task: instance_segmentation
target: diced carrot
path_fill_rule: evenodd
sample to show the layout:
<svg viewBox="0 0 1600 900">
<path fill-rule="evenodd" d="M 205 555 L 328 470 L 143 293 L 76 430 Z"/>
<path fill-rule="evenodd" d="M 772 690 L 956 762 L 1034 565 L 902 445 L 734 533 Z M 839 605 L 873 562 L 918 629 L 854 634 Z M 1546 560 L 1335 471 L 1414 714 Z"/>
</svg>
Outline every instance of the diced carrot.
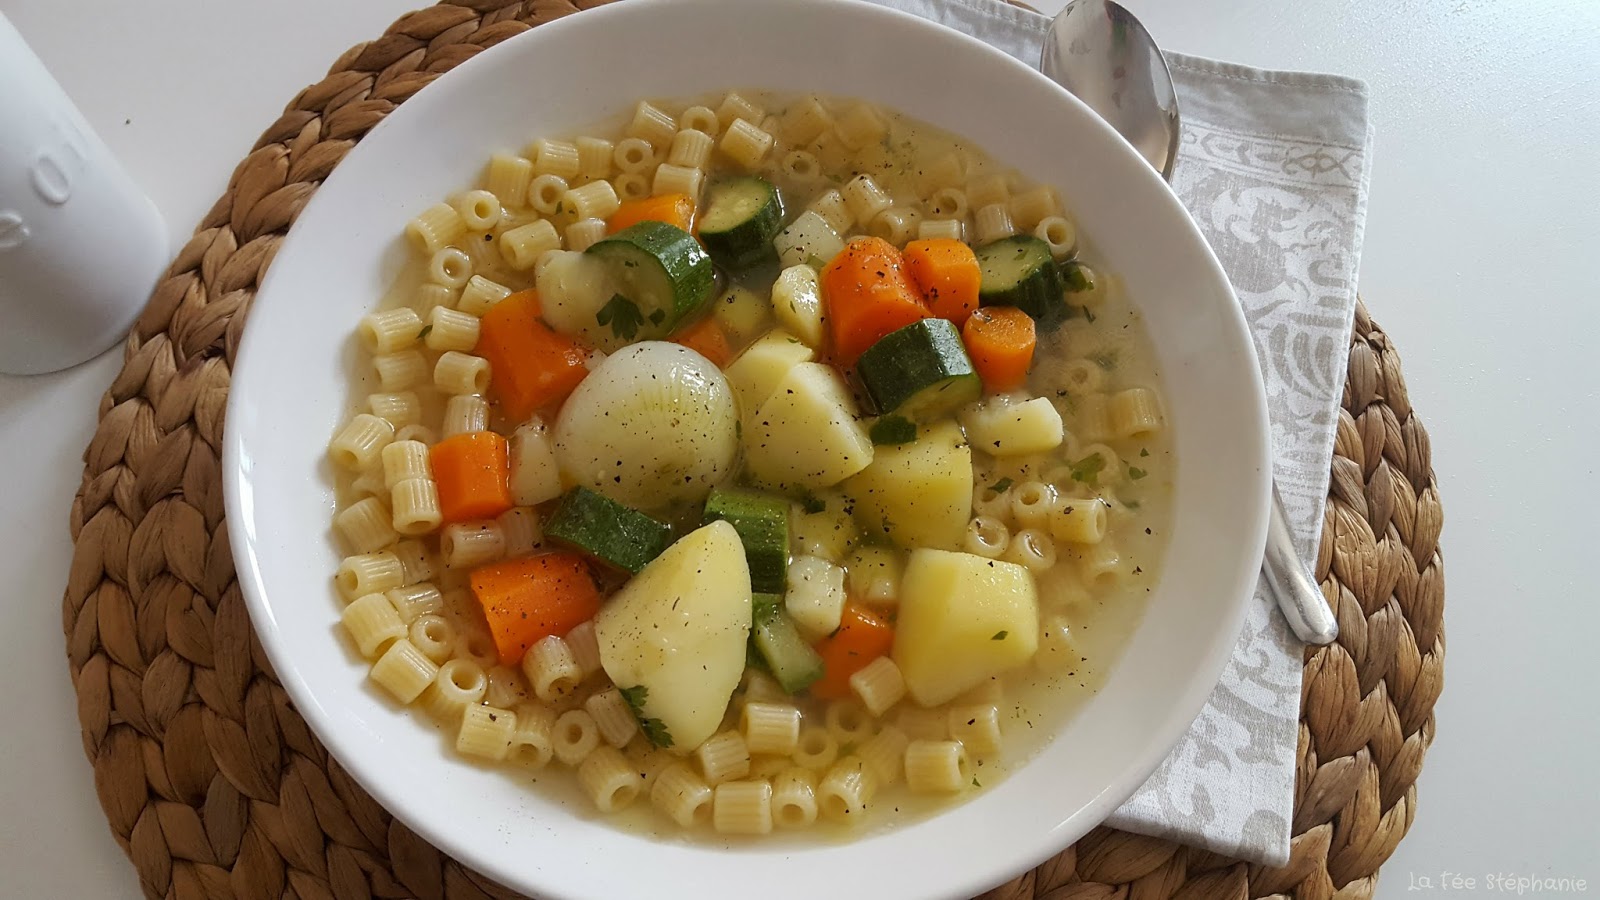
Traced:
<svg viewBox="0 0 1600 900">
<path fill-rule="evenodd" d="M 575 340 L 552 330 L 539 319 L 540 307 L 536 292 L 529 290 L 513 294 L 498 302 L 482 316 L 476 353 L 489 361 L 491 376 L 490 390 L 507 419 L 520 422 L 542 408 L 559 405 L 588 374 L 586 348 Z"/>
<path fill-rule="evenodd" d="M 974 251 L 963 241 L 951 239 L 935 239 L 908 243 L 903 252 L 908 275 L 921 292 L 933 316 L 949 320 L 960 327 L 979 306 L 981 271 Z"/>
<path fill-rule="evenodd" d="M 822 271 L 821 285 L 830 327 L 833 357 L 841 366 L 853 366 L 860 354 L 886 335 L 904 326 L 928 317 L 928 311 L 906 274 L 901 254 L 891 243 L 875 237 L 860 237 L 852 240 Z"/>
<path fill-rule="evenodd" d="M 719 322 L 713 317 L 707 316 L 696 323 L 678 332 L 670 339 L 703 355 L 719 368 L 724 368 L 733 356 L 727 336 Z"/>
<path fill-rule="evenodd" d="M 560 552 L 516 558 L 486 565 L 473 570 L 470 576 L 471 589 L 483 612 L 502 664 L 515 668 L 532 644 L 550 635 L 565 636 L 573 627 L 592 618 L 601 607 L 601 594 L 585 559 L 577 554 Z"/>
<path fill-rule="evenodd" d="M 448 523 L 495 517 L 514 506 L 509 485 L 509 447 L 505 437 L 489 430 L 455 435 L 441 441 L 430 449 L 429 460 L 439 499 L 443 522 Z"/>
<path fill-rule="evenodd" d="M 614 234 L 642 221 L 658 221 L 673 225 L 687 232 L 692 230 L 695 209 L 694 200 L 685 194 L 668 194 L 622 203 L 619 208 L 607 221 L 607 234 Z"/>
<path fill-rule="evenodd" d="M 850 695 L 850 677 L 875 659 L 888 654 L 893 644 L 894 630 L 887 620 L 866 608 L 848 601 L 844 608 L 839 628 L 815 647 L 824 662 L 824 676 L 809 688 L 814 696 L 825 699 L 843 698 Z"/>
<path fill-rule="evenodd" d="M 968 319 L 962 331 L 963 341 L 974 366 L 987 389 L 992 392 L 1006 392 L 1022 386 L 1032 361 L 1036 342 L 1035 324 L 1033 318 L 1021 310 L 1013 307 L 990 307 L 977 310 Z"/>
</svg>

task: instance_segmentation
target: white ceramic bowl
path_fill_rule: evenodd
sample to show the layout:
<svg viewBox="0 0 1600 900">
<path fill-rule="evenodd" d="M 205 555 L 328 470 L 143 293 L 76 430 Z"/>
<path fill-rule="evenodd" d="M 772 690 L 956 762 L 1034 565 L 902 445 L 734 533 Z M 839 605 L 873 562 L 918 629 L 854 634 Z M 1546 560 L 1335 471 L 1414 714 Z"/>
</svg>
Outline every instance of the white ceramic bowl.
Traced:
<svg viewBox="0 0 1600 900">
<path fill-rule="evenodd" d="M 229 401 L 225 456 L 228 522 L 241 585 L 263 645 L 299 710 L 346 770 L 407 825 L 444 850 L 510 887 L 555 898 L 693 897 L 965 897 L 1023 871 L 1083 835 L 1142 783 L 1201 709 L 1235 643 L 1264 540 L 1269 470 L 1263 393 L 1252 342 L 1220 267 L 1176 198 L 1127 145 L 1077 101 L 1029 68 L 959 33 L 876 6 L 832 0 L 632 0 L 551 23 L 482 53 L 409 100 L 356 147 L 309 204 L 283 245 L 251 311 Z M 354 325 L 384 291 L 402 259 L 401 226 L 420 209 L 475 179 L 487 154 L 621 112 L 642 96 L 685 96 L 734 87 L 818 92 L 868 98 L 966 137 L 1034 179 L 1057 185 L 1112 270 L 1123 276 L 1153 339 L 1177 439 L 1174 535 L 1147 615 L 1103 689 L 1031 763 L 976 798 L 931 819 L 841 845 L 781 837 L 728 849 L 624 833 L 587 813 L 553 804 L 498 772 L 465 763 L 446 751 L 443 739 L 376 693 L 339 635 L 331 578 L 340 558 L 328 526 L 335 507 L 326 441 L 347 415 Z"/>
</svg>

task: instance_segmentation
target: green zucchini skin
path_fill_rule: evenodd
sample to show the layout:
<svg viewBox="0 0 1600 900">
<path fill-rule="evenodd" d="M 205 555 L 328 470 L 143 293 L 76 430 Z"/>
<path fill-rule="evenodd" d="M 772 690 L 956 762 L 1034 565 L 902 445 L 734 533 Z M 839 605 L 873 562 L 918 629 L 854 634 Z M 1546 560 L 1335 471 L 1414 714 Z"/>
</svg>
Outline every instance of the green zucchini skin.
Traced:
<svg viewBox="0 0 1600 900">
<path fill-rule="evenodd" d="M 1029 314 L 1042 328 L 1053 329 L 1066 319 L 1068 310 L 1065 300 L 1066 285 L 1047 243 L 1032 235 L 1015 235 L 976 248 L 981 273 L 980 306 L 1014 306 Z"/>
<path fill-rule="evenodd" d="M 788 518 L 788 501 L 770 494 L 751 490 L 717 487 L 708 495 L 702 521 L 706 524 L 721 518 L 733 525 L 744 545 L 750 572 L 752 590 L 759 594 L 781 594 L 786 585 L 790 540 Z"/>
<path fill-rule="evenodd" d="M 784 691 L 792 695 L 803 691 L 824 675 L 824 663 L 820 656 L 802 637 L 784 610 L 782 596 L 775 594 L 756 594 L 753 599 L 753 619 L 750 644 L 755 654 L 772 674 Z"/>
<path fill-rule="evenodd" d="M 883 337 L 861 355 L 857 363 L 857 373 L 880 413 L 925 422 L 939 418 L 977 399 L 982 393 L 982 384 L 955 325 L 946 319 L 927 318 L 903 327 Z"/>
<path fill-rule="evenodd" d="M 773 239 L 783 227 L 784 205 L 778 188 L 766 180 L 752 175 L 714 183 L 709 189 L 706 209 L 700 220 L 698 233 L 707 251 L 718 264 L 734 270 L 746 269 L 774 259 Z"/>
<path fill-rule="evenodd" d="M 636 575 L 652 560 L 661 554 L 673 540 L 671 526 L 584 487 L 577 487 L 562 497 L 545 526 L 544 535 L 571 546 L 605 563 Z"/>
<path fill-rule="evenodd" d="M 646 220 L 596 242 L 584 252 L 605 261 L 620 298 L 632 304 L 631 314 L 615 319 L 620 310 L 615 310 L 609 323 L 617 335 L 629 341 L 663 338 L 699 314 L 715 294 L 716 278 L 714 263 L 694 236 L 671 224 Z"/>
</svg>

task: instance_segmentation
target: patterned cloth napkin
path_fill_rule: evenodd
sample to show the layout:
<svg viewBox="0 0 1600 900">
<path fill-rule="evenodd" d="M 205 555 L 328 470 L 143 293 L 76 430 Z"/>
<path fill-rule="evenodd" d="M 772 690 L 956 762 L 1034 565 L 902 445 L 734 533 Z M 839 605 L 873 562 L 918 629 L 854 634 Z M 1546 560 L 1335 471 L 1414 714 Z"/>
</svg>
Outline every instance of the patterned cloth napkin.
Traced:
<svg viewBox="0 0 1600 900">
<path fill-rule="evenodd" d="M 1180 103 L 1183 134 L 1172 184 L 1227 270 L 1252 330 L 1266 381 L 1276 478 L 1302 560 L 1314 561 L 1320 535 L 1356 297 L 1356 282 L 1368 193 L 1371 143 L 1364 83 L 1344 77 L 1268 71 L 1167 53 Z M 1288 860 L 1303 650 L 1261 584 L 1253 600 L 1234 656 L 1202 713 L 1148 782 L 1106 821 L 1111 827 L 1191 844 L 1232 857 L 1278 866 Z M 1035 67 L 1049 18 L 994 0 L 873 0 L 966 32 Z"/>
</svg>

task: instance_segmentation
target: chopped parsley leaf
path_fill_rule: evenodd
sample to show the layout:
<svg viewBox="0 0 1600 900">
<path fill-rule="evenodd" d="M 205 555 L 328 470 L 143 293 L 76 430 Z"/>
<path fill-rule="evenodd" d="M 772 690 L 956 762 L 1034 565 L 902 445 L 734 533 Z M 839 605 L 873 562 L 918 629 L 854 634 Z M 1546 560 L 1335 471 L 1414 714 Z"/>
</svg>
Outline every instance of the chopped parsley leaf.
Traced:
<svg viewBox="0 0 1600 900">
<path fill-rule="evenodd" d="M 1105 468 L 1105 459 L 1097 453 L 1069 465 L 1071 476 L 1075 481 L 1093 486 L 1097 484 L 1099 473 Z"/>
<path fill-rule="evenodd" d="M 644 321 L 643 316 L 637 304 L 620 294 L 615 294 L 595 316 L 597 324 L 603 327 L 607 326 L 611 328 L 613 335 L 624 340 L 631 340 L 637 335 L 639 328 Z"/>
<path fill-rule="evenodd" d="M 874 445 L 897 445 L 911 442 L 916 439 L 917 431 L 915 424 L 906 418 L 895 415 L 879 418 L 871 427 L 869 434 Z"/>
<path fill-rule="evenodd" d="M 1134 480 L 1138 480 L 1142 479 L 1148 475 L 1148 472 L 1137 467 L 1129 466 L 1127 472 L 1130 478 Z"/>
<path fill-rule="evenodd" d="M 647 740 L 657 747 L 668 748 L 673 746 L 673 739 L 660 718 L 650 718 L 643 715 L 642 708 L 648 697 L 648 689 L 643 684 L 626 688 L 619 688 L 619 691 L 635 716 Z"/>
<path fill-rule="evenodd" d="M 427 337 L 433 329 L 433 324 L 427 324 L 419 332 L 417 336 L 417 340 L 421 340 Z"/>
<path fill-rule="evenodd" d="M 991 638 L 991 640 L 996 641 L 1005 640 L 1008 636 L 1008 630 L 999 630 Z"/>
<path fill-rule="evenodd" d="M 1014 480 L 1009 477 L 1004 477 L 989 487 L 990 491 L 997 494 L 1006 492 L 1014 483 Z"/>
</svg>

